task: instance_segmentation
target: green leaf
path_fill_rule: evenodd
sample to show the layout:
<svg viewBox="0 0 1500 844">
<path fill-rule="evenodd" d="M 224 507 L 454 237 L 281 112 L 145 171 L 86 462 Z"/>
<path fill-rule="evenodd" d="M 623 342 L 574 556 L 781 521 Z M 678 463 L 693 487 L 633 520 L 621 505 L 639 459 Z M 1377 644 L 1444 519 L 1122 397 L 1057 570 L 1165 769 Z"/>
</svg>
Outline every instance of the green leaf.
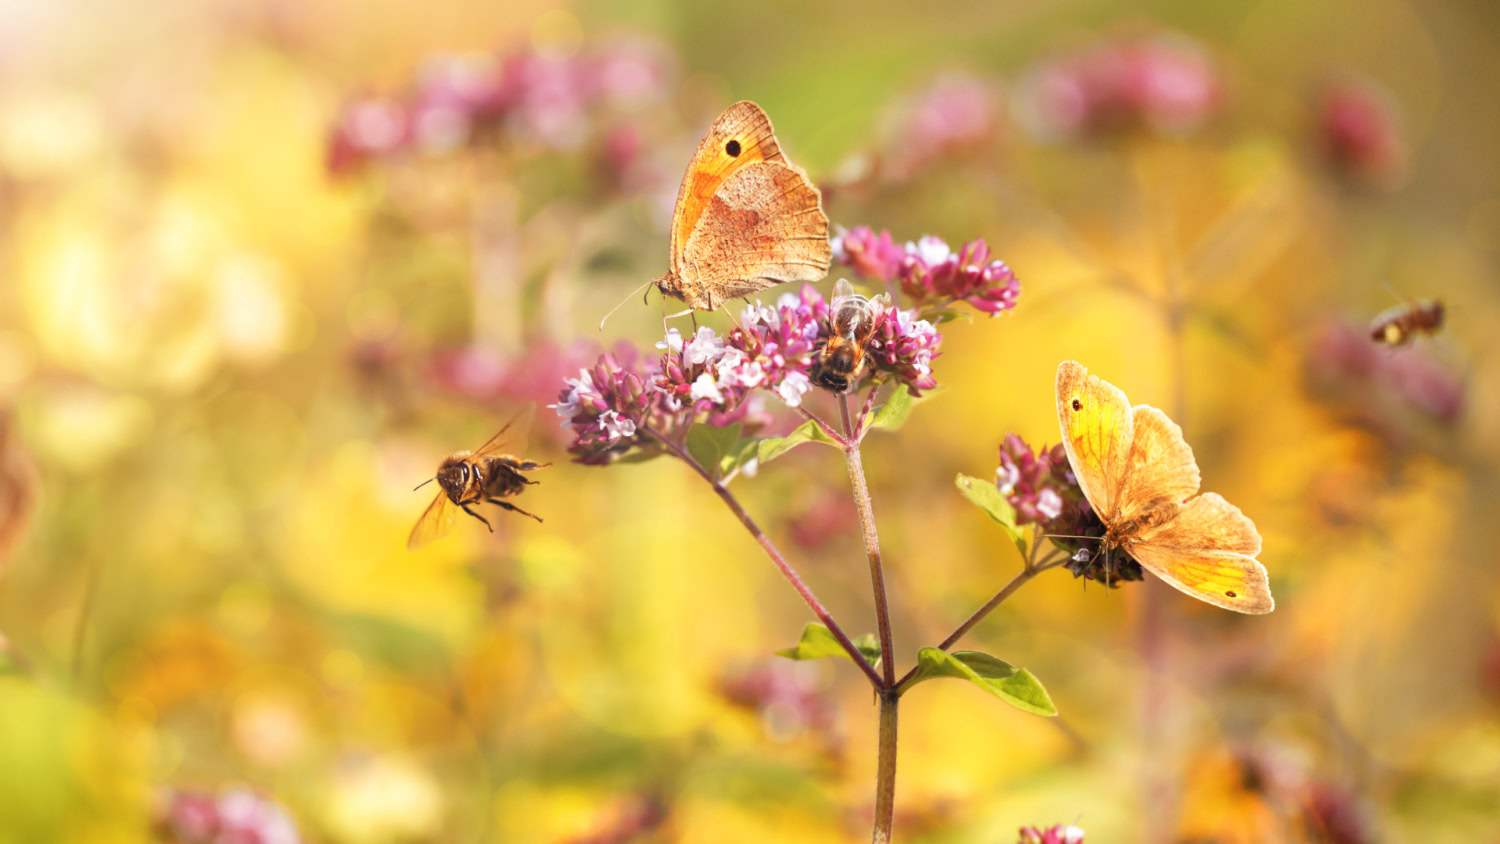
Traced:
<svg viewBox="0 0 1500 844">
<path fill-rule="evenodd" d="M 928 679 L 947 677 L 969 680 L 1021 710 L 1044 716 L 1057 716 L 1057 710 L 1043 686 L 1028 670 L 1016 668 L 1008 663 L 985 653 L 974 651 L 960 651 L 949 653 L 936 648 L 922 648 L 918 655 L 918 668 L 911 685 Z"/>
<path fill-rule="evenodd" d="M 717 427 L 704 423 L 696 423 L 689 429 L 685 443 L 688 452 L 701 466 L 718 476 L 718 472 L 725 455 L 730 453 L 739 440 L 742 427 L 741 422 L 723 427 Z"/>
<path fill-rule="evenodd" d="M 1028 538 L 1025 530 L 1016 523 L 1016 512 L 993 482 L 959 473 L 956 478 L 956 485 L 963 496 L 986 513 L 1008 533 L 1024 557 L 1028 552 Z"/>
<path fill-rule="evenodd" d="M 720 465 L 720 476 L 724 477 L 748 463 L 758 460 L 761 438 L 747 438 L 736 443 L 722 459 Z"/>
<path fill-rule="evenodd" d="M 847 653 L 828 627 L 819 623 L 808 623 L 804 629 L 799 643 L 794 647 L 776 651 L 777 655 L 796 660 L 806 660 L 827 657 L 847 657 Z M 874 634 L 865 634 L 852 640 L 855 647 L 872 667 L 878 668 L 880 661 L 880 647 Z"/>
<path fill-rule="evenodd" d="M 915 402 L 908 390 L 898 384 L 895 389 L 875 412 L 870 422 L 870 428 L 885 428 L 893 430 L 898 429 L 903 425 L 908 417 Z"/>
<path fill-rule="evenodd" d="M 785 437 L 759 440 L 758 460 L 763 465 L 779 457 L 797 446 L 809 442 L 815 442 L 837 447 L 837 442 L 826 434 L 814 421 L 809 419 Z"/>
</svg>

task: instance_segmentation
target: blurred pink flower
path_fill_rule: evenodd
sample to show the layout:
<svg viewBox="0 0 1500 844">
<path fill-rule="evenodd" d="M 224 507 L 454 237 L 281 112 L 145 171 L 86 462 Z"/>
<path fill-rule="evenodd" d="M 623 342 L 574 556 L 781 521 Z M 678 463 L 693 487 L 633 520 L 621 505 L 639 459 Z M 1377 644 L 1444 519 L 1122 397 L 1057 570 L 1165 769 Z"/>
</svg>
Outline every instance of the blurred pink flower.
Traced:
<svg viewBox="0 0 1500 844">
<path fill-rule="evenodd" d="M 1367 79 L 1344 79 L 1327 85 L 1320 94 L 1317 105 L 1317 126 L 1323 159 L 1337 175 L 1351 182 L 1367 186 L 1390 188 L 1399 184 L 1405 166 L 1406 148 L 1393 97 L 1384 89 Z"/>
<path fill-rule="evenodd" d="M 997 106 L 998 95 L 995 87 L 976 77 L 961 73 L 950 73 L 939 78 L 897 112 L 898 130 L 883 163 L 885 175 L 899 181 L 909 180 L 921 170 L 942 159 L 976 145 L 992 135 L 998 125 Z"/>
<path fill-rule="evenodd" d="M 526 48 L 501 56 L 437 54 L 424 64 L 407 95 L 400 98 L 363 98 L 352 101 L 344 109 L 329 139 L 328 168 L 334 175 L 347 173 L 367 162 L 404 153 L 413 147 L 426 154 L 444 154 L 464 148 L 481 129 L 492 126 L 507 129 L 514 140 L 556 149 L 576 149 L 594 134 L 596 112 L 604 108 L 628 109 L 663 95 L 673 72 L 666 52 L 639 41 L 603 45 L 566 57 L 551 56 Z"/>
<path fill-rule="evenodd" d="M 755 711 L 768 735 L 779 741 L 791 740 L 805 732 L 824 735 L 834 728 L 837 710 L 833 700 L 823 687 L 817 665 L 780 659 L 758 661 L 736 668 L 720 679 L 717 691 L 731 704 Z"/>
<path fill-rule="evenodd" d="M 1196 130 L 1211 118 L 1221 104 L 1223 84 L 1210 58 L 1194 41 L 1178 35 L 1162 35 L 1146 38 L 1126 38 L 1043 60 L 1026 75 L 1018 89 L 1014 107 L 1018 121 L 1035 135 L 1046 138 L 1070 138 L 1133 126 L 1169 135 L 1182 135 Z"/>
<path fill-rule="evenodd" d="M 1461 416 L 1466 402 L 1466 387 L 1458 374 L 1432 353 L 1430 344 L 1420 343 L 1397 349 L 1377 345 L 1369 339 L 1366 329 L 1346 320 L 1328 320 L 1312 339 L 1307 356 L 1308 377 L 1318 397 L 1341 399 L 1355 410 L 1360 422 L 1390 438 L 1403 439 L 1400 422 L 1387 411 L 1390 406 L 1403 407 L 1441 424 L 1452 425 Z"/>
<path fill-rule="evenodd" d="M 290 817 L 278 804 L 246 788 L 229 788 L 215 795 L 205 791 L 188 789 L 171 789 L 164 796 L 158 808 L 158 826 L 180 844 L 298 844 L 301 839 L 297 829 Z"/>
<path fill-rule="evenodd" d="M 369 161 L 404 150 L 410 138 L 409 116 L 405 108 L 394 100 L 370 96 L 355 99 L 344 107 L 337 120 L 330 140 L 327 163 L 330 172 L 338 176 L 353 171 Z"/>
<path fill-rule="evenodd" d="M 1043 829 L 1035 827 L 1022 827 L 1019 832 L 1018 844 L 1083 844 L 1085 832 L 1077 826 L 1069 826 L 1057 825 L 1049 828 Z"/>
</svg>

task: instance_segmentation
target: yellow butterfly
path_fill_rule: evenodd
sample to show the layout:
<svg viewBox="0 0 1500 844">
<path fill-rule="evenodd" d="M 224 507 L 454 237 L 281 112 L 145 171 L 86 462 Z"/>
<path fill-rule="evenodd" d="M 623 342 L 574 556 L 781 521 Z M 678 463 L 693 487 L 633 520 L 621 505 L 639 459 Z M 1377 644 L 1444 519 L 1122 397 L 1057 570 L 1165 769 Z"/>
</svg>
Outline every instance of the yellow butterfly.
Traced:
<svg viewBox="0 0 1500 844">
<path fill-rule="evenodd" d="M 1124 393 L 1071 360 L 1059 365 L 1056 381 L 1057 411 L 1065 450 L 1083 492 L 1107 529 L 1103 542 L 1106 549 L 1120 548 L 1157 576 L 1187 594 L 1220 607 L 1244 613 L 1269 613 L 1274 607 L 1265 569 L 1256 559 L 1263 543 L 1252 522 L 1239 509 L 1214 493 L 1198 494 L 1201 473 L 1179 427 L 1158 409 L 1143 404 L 1131 407 Z"/>
</svg>

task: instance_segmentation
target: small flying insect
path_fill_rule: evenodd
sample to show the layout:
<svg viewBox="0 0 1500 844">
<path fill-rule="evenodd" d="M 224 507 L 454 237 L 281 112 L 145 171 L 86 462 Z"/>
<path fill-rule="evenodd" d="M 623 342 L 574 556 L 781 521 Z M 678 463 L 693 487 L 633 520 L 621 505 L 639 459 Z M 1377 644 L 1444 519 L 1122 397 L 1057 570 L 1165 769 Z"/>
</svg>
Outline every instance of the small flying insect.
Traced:
<svg viewBox="0 0 1500 844">
<path fill-rule="evenodd" d="M 836 283 L 830 307 L 831 334 L 820 353 L 814 373 L 814 381 L 821 387 L 843 394 L 859 379 L 866 362 L 867 349 L 880 314 L 890 303 L 890 295 L 882 293 L 872 299 L 856 292 L 847 280 L 841 279 Z"/>
<path fill-rule="evenodd" d="M 1444 318 L 1444 304 L 1437 300 L 1418 300 L 1391 307 L 1379 314 L 1371 321 L 1370 336 L 1373 341 L 1394 347 L 1406 345 L 1418 334 L 1434 335 L 1441 329 Z"/>
<path fill-rule="evenodd" d="M 532 518 L 539 522 L 543 519 L 504 499 L 520 494 L 529 485 L 539 483 L 526 477 L 525 473 L 552 465 L 523 459 L 500 451 L 510 446 L 519 451 L 525 451 L 524 437 L 531 424 L 534 408 L 533 404 L 521 411 L 501 428 L 490 440 L 474 452 L 462 451 L 452 454 L 441 463 L 434 477 L 418 485 L 417 490 L 436 479 L 441 489 L 412 529 L 406 546 L 414 550 L 446 535 L 451 528 L 457 508 L 493 529 L 489 521 L 471 509 L 470 505 L 487 502 Z"/>
</svg>

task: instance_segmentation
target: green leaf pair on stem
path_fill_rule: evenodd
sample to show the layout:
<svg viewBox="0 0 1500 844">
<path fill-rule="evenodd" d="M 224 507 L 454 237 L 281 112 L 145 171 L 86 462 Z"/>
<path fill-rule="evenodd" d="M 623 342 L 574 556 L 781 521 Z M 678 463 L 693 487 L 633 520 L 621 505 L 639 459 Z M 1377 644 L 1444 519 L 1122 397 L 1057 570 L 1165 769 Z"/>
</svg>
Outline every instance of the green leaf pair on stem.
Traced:
<svg viewBox="0 0 1500 844">
<path fill-rule="evenodd" d="M 902 693 L 911 687 L 926 680 L 945 677 L 967 680 L 1020 710 L 1044 716 L 1054 716 L 1058 713 L 1045 689 L 1037 678 L 1024 668 L 1018 668 L 993 656 L 978 651 L 959 651 L 951 653 L 935 648 L 924 648 L 919 651 L 917 670 L 901 689 Z M 828 628 L 819 623 L 808 623 L 797 646 L 777 651 L 777 655 L 796 660 L 807 660 L 828 657 L 848 657 L 846 652 Z M 872 667 L 878 668 L 880 656 L 879 647 L 873 634 L 866 634 L 852 640 L 856 648 Z"/>
</svg>

